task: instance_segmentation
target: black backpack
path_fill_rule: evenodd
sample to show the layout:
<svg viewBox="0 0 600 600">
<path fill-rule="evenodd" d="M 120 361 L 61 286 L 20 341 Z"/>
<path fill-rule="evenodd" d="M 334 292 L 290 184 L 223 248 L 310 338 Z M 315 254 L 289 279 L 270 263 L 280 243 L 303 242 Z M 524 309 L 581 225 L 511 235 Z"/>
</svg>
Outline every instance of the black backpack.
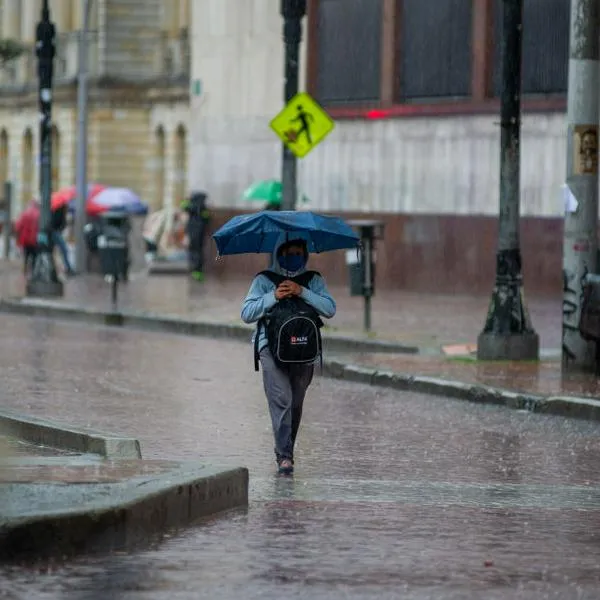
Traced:
<svg viewBox="0 0 600 600">
<path fill-rule="evenodd" d="M 269 349 L 274 360 L 279 365 L 313 363 L 322 357 L 322 343 L 320 330 L 323 323 L 316 310 L 302 299 L 297 297 L 283 299 L 277 302 L 267 315 L 259 320 L 255 337 L 254 352 L 255 371 L 259 371 L 259 339 L 261 327 L 265 329 Z M 314 276 L 321 275 L 315 271 L 307 271 L 295 277 L 288 277 L 269 271 L 263 271 L 257 275 L 264 275 L 277 286 L 285 280 L 291 280 L 306 288 Z"/>
</svg>

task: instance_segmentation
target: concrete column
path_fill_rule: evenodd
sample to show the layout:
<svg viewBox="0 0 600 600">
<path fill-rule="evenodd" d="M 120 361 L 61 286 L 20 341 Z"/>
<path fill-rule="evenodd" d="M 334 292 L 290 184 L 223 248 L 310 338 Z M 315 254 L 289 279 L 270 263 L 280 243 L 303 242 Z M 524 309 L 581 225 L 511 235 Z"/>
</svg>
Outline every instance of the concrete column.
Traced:
<svg viewBox="0 0 600 600">
<path fill-rule="evenodd" d="M 6 39 L 20 39 L 21 27 L 21 0 L 4 0 L 3 7 L 2 33 L 2 37 Z"/>
<path fill-rule="evenodd" d="M 65 0 L 71 3 L 71 26 L 73 31 L 78 31 L 83 29 L 84 23 L 84 18 L 85 0 Z M 98 17 L 99 5 L 104 0 L 92 0 L 90 11 L 89 24 L 89 29 L 93 31 L 98 29 Z"/>
<path fill-rule="evenodd" d="M 83 25 L 83 16 L 84 4 L 85 4 L 83 0 L 70 0 L 70 4 L 71 20 L 72 28 L 76 31 L 82 29 Z"/>
<path fill-rule="evenodd" d="M 72 5 L 71 0 L 50 0 L 49 4 L 51 19 L 55 24 L 58 34 L 70 32 L 73 28 L 72 17 Z"/>
<path fill-rule="evenodd" d="M 41 16 L 41 0 L 21 0 L 21 38 L 26 42 L 35 42 L 36 28 Z"/>
<path fill-rule="evenodd" d="M 600 21 L 600 9 L 598 0 L 573 0 L 571 8 L 569 77 L 567 122 L 568 128 L 566 193 L 563 251 L 563 343 L 562 350 L 563 366 L 569 370 L 594 370 L 596 363 L 596 349 L 594 344 L 582 338 L 579 329 L 583 291 L 583 283 L 587 275 L 597 273 L 597 234 L 599 177 L 598 160 L 599 111 Z"/>
<path fill-rule="evenodd" d="M 189 0 L 179 0 L 178 29 L 191 29 L 190 24 L 190 20 L 191 13 Z"/>
</svg>

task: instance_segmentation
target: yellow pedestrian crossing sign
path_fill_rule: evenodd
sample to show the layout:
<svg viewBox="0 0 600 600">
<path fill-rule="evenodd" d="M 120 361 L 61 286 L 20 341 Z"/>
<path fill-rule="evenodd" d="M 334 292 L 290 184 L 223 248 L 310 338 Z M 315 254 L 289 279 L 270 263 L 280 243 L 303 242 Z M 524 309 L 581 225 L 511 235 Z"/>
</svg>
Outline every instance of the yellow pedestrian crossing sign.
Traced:
<svg viewBox="0 0 600 600">
<path fill-rule="evenodd" d="M 270 126 L 288 148 L 299 158 L 303 158 L 325 138 L 335 127 L 335 123 L 329 116 L 308 93 L 299 93 L 291 99 L 280 113 L 271 121 Z"/>
</svg>

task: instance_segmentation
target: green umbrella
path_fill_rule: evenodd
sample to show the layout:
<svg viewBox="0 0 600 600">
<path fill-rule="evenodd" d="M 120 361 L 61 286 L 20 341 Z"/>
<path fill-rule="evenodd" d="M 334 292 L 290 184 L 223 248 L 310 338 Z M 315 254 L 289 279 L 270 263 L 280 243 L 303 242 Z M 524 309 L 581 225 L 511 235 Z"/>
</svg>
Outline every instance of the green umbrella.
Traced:
<svg viewBox="0 0 600 600">
<path fill-rule="evenodd" d="M 254 183 L 244 191 L 243 195 L 246 200 L 253 201 L 261 201 L 275 205 L 280 205 L 282 197 L 282 185 L 280 181 L 274 180 L 262 180 Z M 306 196 L 299 194 L 299 200 L 304 203 L 308 202 L 308 198 Z"/>
</svg>

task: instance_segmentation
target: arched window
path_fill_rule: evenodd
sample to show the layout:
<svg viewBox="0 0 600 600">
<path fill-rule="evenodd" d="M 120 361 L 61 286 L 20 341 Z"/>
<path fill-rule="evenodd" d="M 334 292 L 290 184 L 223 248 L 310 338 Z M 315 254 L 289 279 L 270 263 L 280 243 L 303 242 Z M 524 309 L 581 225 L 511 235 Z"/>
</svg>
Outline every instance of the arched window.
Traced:
<svg viewBox="0 0 600 600">
<path fill-rule="evenodd" d="M 35 165 L 33 149 L 33 135 L 31 129 L 27 128 L 23 134 L 22 147 L 21 192 L 21 207 L 26 206 L 34 196 L 34 183 Z"/>
<path fill-rule="evenodd" d="M 165 183 L 165 133 L 163 127 L 159 126 L 156 130 L 155 135 L 155 192 L 153 200 L 153 208 L 157 209 L 163 206 L 164 201 Z"/>
<path fill-rule="evenodd" d="M 175 207 L 179 206 L 186 196 L 187 180 L 187 136 L 185 127 L 180 124 L 177 128 L 175 133 L 174 156 L 174 165 L 173 196 L 173 200 Z"/>
<path fill-rule="evenodd" d="M 58 129 L 56 126 L 52 126 L 52 150 L 51 148 L 52 156 L 52 191 L 57 191 L 60 187 L 60 165 L 61 159 L 60 152 L 61 148 L 60 139 L 60 134 Z"/>
<path fill-rule="evenodd" d="M 8 133 L 4 128 L 0 133 L 0 188 L 9 178 L 9 150 Z M 0 194 L 2 193 L 0 190 Z"/>
</svg>

